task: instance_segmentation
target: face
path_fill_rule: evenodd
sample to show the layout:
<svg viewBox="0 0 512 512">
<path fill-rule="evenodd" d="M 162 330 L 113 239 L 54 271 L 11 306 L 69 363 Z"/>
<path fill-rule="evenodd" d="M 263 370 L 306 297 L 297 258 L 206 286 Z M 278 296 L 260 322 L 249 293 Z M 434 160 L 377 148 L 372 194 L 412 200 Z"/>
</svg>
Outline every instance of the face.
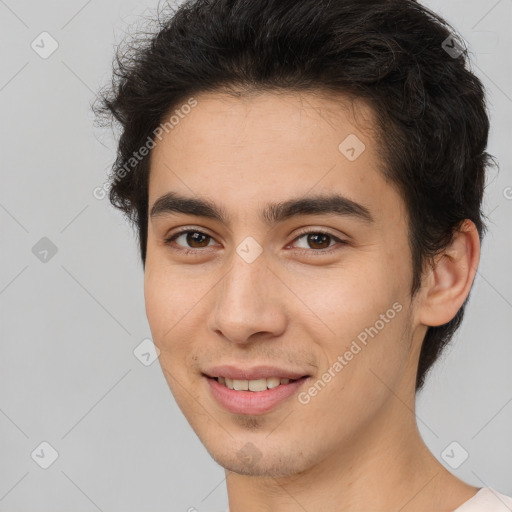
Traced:
<svg viewBox="0 0 512 512">
<path fill-rule="evenodd" d="M 339 460 L 372 425 L 383 425 L 390 414 L 390 388 L 413 396 L 419 334 L 410 291 L 412 281 L 411 258 L 407 237 L 407 214 L 401 197 L 380 172 L 381 160 L 374 135 L 372 111 L 360 103 L 349 104 L 346 99 L 306 94 L 277 95 L 269 92 L 241 99 L 217 93 L 195 96 L 197 103 L 152 149 L 149 188 L 149 210 L 156 210 L 149 220 L 145 274 L 146 312 L 163 372 L 179 407 L 212 457 L 223 467 L 241 474 L 285 476 Z M 239 390 L 229 390 L 222 378 L 231 376 Z M 207 201 L 208 209 L 176 198 Z M 284 377 L 296 379 L 273 388 Z"/>
</svg>

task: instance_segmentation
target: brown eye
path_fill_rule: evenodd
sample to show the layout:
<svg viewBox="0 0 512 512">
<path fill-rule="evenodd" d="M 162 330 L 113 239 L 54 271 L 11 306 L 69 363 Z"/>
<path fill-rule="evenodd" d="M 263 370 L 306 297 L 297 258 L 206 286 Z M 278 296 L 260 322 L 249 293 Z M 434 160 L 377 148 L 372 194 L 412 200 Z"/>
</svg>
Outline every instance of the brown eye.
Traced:
<svg viewBox="0 0 512 512">
<path fill-rule="evenodd" d="M 294 241 L 295 242 L 301 239 L 306 239 L 305 247 L 298 247 L 305 250 L 302 252 L 328 252 L 325 250 L 332 246 L 331 242 L 337 242 L 340 244 L 345 244 L 346 242 L 331 234 L 327 232 L 317 231 L 309 231 L 303 233 L 297 237 Z"/>
<path fill-rule="evenodd" d="M 208 245 L 208 243 L 204 244 L 205 240 L 208 242 L 208 239 L 212 238 L 201 232 L 190 231 L 186 233 L 185 234 L 185 238 L 187 243 L 191 245 L 193 247 L 204 247 Z M 194 244 L 199 244 L 197 245 Z"/>
<path fill-rule="evenodd" d="M 215 240 L 211 236 L 200 231 L 191 229 L 185 229 L 174 234 L 165 240 L 165 244 L 176 250 L 188 255 L 196 254 L 197 255 L 201 254 L 203 249 L 212 245 L 208 242 Z M 320 256 L 334 251 L 328 249 L 334 245 L 346 245 L 348 243 L 330 233 L 321 231 L 306 231 L 295 238 L 294 243 L 302 239 L 306 240 L 306 247 L 299 247 L 299 251 L 305 254 L 317 255 Z M 176 242 L 182 237 L 182 243 Z"/>
<path fill-rule="evenodd" d="M 329 247 L 329 242 L 331 238 L 330 235 L 325 234 L 321 233 L 316 233 L 312 234 L 307 234 L 307 241 L 311 248 L 316 249 L 324 249 Z M 326 243 L 327 240 L 327 245 Z"/>
<path fill-rule="evenodd" d="M 177 233 L 173 235 L 169 238 L 165 240 L 165 243 L 169 245 L 173 242 L 183 237 L 185 245 L 177 244 L 177 245 L 185 250 L 190 249 L 200 249 L 208 246 L 208 242 L 213 238 L 206 234 L 199 231 L 193 230 L 185 230 Z"/>
</svg>

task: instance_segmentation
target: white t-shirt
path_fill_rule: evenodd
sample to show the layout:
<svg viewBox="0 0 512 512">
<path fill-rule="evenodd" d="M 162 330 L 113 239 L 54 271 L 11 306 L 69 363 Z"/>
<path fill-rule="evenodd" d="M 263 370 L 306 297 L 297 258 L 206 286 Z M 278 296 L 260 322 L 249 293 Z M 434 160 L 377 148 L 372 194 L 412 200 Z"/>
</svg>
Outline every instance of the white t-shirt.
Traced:
<svg viewBox="0 0 512 512">
<path fill-rule="evenodd" d="M 483 487 L 477 492 L 475 496 L 457 508 L 454 512 L 512 512 L 512 497 L 504 495 L 488 487 Z"/>
<path fill-rule="evenodd" d="M 470 499 L 452 512 L 512 512 L 512 497 L 504 495 L 488 487 L 483 487 Z M 230 512 L 228 508 L 224 512 Z"/>
</svg>

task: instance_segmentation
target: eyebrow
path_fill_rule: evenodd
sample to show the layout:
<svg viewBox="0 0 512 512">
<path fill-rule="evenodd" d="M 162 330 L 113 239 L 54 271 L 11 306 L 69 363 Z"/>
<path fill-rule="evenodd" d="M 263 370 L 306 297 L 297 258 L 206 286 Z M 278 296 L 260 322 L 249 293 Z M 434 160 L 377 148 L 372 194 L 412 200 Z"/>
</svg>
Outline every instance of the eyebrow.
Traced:
<svg viewBox="0 0 512 512">
<path fill-rule="evenodd" d="M 369 224 L 373 223 L 374 219 L 370 211 L 367 207 L 339 194 L 329 194 L 295 198 L 280 202 L 268 203 L 260 213 L 260 218 L 266 225 L 270 226 L 296 216 L 328 214 L 359 219 Z M 231 219 L 224 208 L 205 198 L 183 196 L 175 192 L 169 192 L 156 200 L 151 209 L 150 215 L 152 219 L 160 216 L 176 214 L 181 214 L 198 216 L 216 220 L 230 227 Z"/>
</svg>

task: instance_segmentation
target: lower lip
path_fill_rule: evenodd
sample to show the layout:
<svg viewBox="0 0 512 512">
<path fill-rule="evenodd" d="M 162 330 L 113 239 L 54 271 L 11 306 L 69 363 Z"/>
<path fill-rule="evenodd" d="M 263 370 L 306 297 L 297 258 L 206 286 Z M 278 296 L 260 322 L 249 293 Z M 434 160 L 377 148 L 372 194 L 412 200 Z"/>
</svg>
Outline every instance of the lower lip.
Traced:
<svg viewBox="0 0 512 512">
<path fill-rule="evenodd" d="M 266 413 L 283 401 L 296 393 L 300 387 L 304 384 L 308 377 L 304 377 L 295 381 L 286 384 L 282 384 L 274 388 L 259 392 L 247 391 L 239 391 L 230 389 L 213 378 L 206 377 L 212 394 L 219 404 L 232 413 L 237 414 L 241 414 L 254 415 Z"/>
</svg>

